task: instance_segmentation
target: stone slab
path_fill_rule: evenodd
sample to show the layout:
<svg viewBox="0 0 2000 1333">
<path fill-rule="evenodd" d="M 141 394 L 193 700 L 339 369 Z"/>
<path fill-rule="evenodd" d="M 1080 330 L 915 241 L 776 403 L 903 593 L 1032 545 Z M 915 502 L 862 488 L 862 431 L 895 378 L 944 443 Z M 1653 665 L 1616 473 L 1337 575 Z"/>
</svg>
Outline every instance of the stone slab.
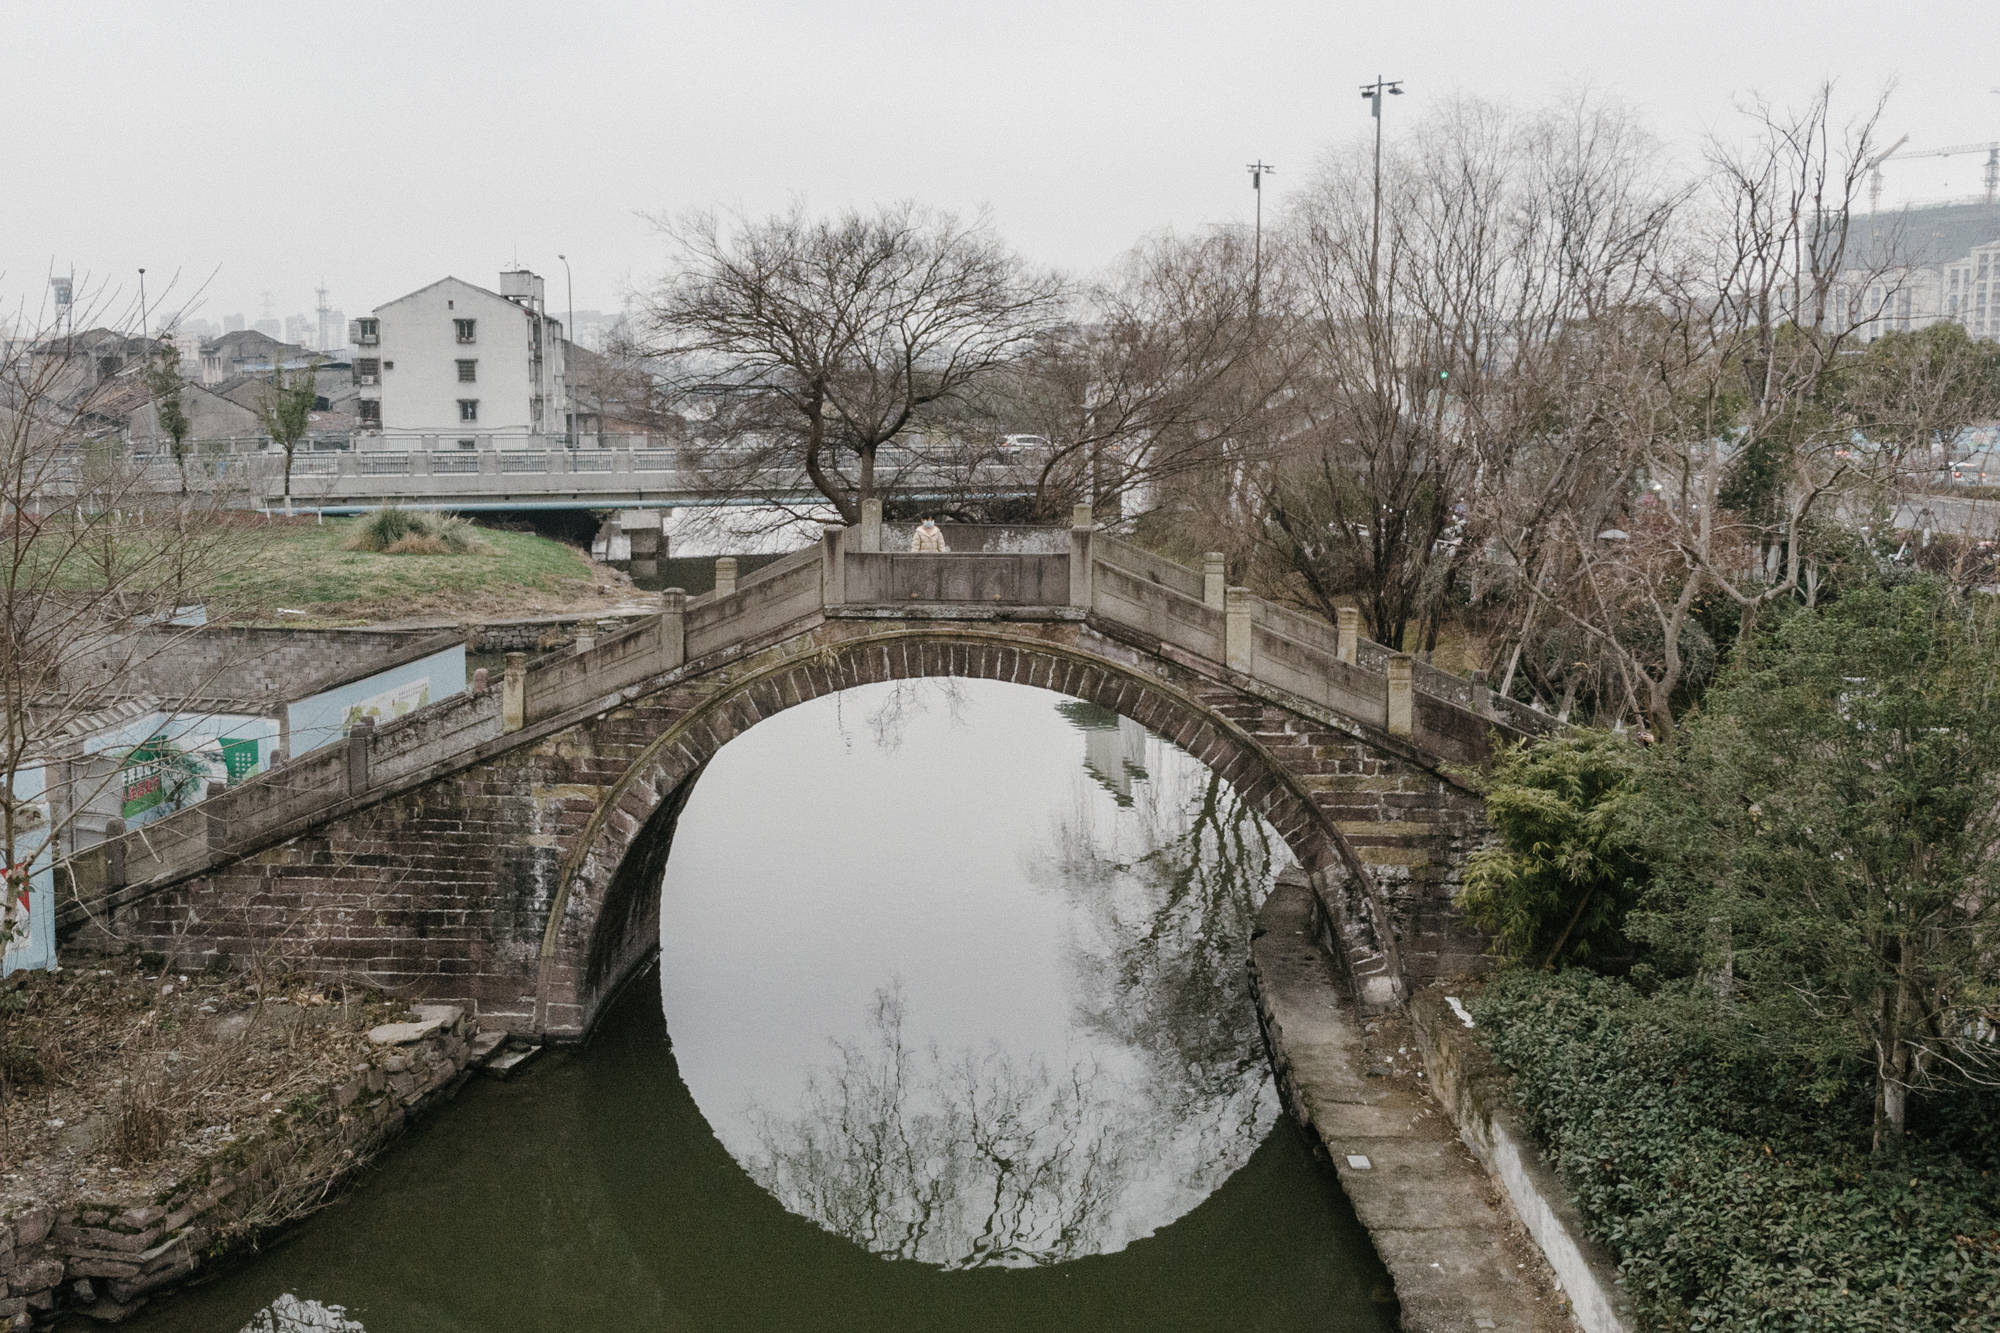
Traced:
<svg viewBox="0 0 2000 1333">
<path fill-rule="evenodd" d="M 1375 1073 L 1358 1017 L 1339 991 L 1332 969 L 1310 934 L 1311 897 L 1303 884 L 1280 883 L 1261 911 L 1251 956 L 1261 1019 L 1288 1102 L 1319 1140 L 1396 1286 L 1404 1328 L 1412 1333 L 1473 1333 L 1487 1328 L 1515 1333 L 1574 1333 L 1561 1297 L 1545 1286 L 1539 1260 L 1497 1198 L 1487 1174 L 1458 1139 L 1455 1127 L 1420 1086 Z"/>
</svg>

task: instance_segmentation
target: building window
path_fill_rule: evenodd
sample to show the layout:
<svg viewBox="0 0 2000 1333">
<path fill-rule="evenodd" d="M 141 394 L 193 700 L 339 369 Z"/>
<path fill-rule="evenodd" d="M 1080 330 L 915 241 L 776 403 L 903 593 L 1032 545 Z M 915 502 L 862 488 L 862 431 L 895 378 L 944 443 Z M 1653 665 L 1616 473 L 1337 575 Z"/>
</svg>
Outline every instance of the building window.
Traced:
<svg viewBox="0 0 2000 1333">
<path fill-rule="evenodd" d="M 354 340 L 359 345 L 373 345 L 379 342 L 379 321 L 375 318 L 361 318 L 354 321 Z"/>
<path fill-rule="evenodd" d="M 379 426 L 381 420 L 380 401 L 375 399 L 357 399 L 357 421 L 364 426 Z"/>
<path fill-rule="evenodd" d="M 457 380 L 461 383 L 475 383 L 477 378 L 476 372 L 477 361 L 472 359 L 461 359 L 456 361 L 457 373 Z"/>
<path fill-rule="evenodd" d="M 356 358 L 353 364 L 355 383 L 359 385 L 373 385 L 379 382 L 381 363 L 378 358 Z"/>
<path fill-rule="evenodd" d="M 458 399 L 459 416 L 460 422 L 476 422 L 478 418 L 478 400 Z"/>
<path fill-rule="evenodd" d="M 468 344 L 476 341 L 476 320 L 467 318 L 454 319 L 457 343 Z"/>
<path fill-rule="evenodd" d="M 470 437 L 461 437 L 456 440 L 456 445 L 459 450 L 475 450 L 477 446 L 477 442 L 476 438 Z"/>
</svg>

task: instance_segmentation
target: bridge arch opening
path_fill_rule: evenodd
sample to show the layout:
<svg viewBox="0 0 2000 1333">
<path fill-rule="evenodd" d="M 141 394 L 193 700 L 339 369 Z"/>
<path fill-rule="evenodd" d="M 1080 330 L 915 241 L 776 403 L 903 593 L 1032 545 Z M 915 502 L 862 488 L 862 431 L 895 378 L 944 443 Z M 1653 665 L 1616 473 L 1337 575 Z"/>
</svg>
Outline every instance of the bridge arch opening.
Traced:
<svg viewBox="0 0 2000 1333">
<path fill-rule="evenodd" d="M 864 634 L 816 647 L 745 674 L 698 701 L 651 742 L 606 795 L 562 873 L 542 947 L 536 998 L 536 1026 L 543 1032 L 584 1034 L 623 984 L 650 959 L 657 944 L 659 893 L 674 826 L 703 768 L 730 740 L 789 708 L 860 685 L 939 678 L 1003 681 L 1067 696 L 1130 719 L 1186 752 L 1230 785 L 1248 807 L 1270 826 L 1302 870 L 1347 883 L 1360 873 L 1352 850 L 1286 766 L 1222 706 L 1215 706 L 1132 667 L 1075 647 L 965 630 L 925 629 Z"/>
<path fill-rule="evenodd" d="M 848 689 L 799 705 L 733 739 L 677 793 L 653 832 L 675 842 L 632 847 L 633 891 L 660 899 L 660 994 L 678 1073 L 715 1134 L 755 1182 L 789 1209 L 881 1255 L 950 1267 L 1037 1265 L 1115 1251 L 1180 1219 L 1248 1162 L 1277 1126 L 1280 1105 L 1263 1056 L 1245 964 L 1257 908 L 1287 853 L 1222 778 L 1134 722 L 1069 696 L 987 681 L 921 679 Z M 617 1012 L 650 1001 L 635 985 Z"/>
</svg>

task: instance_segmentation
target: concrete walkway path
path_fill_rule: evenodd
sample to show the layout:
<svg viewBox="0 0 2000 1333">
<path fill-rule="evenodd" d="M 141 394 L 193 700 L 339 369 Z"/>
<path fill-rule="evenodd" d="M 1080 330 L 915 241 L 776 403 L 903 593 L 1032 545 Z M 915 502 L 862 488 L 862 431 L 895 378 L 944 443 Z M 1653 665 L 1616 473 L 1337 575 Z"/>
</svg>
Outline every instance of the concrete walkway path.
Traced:
<svg viewBox="0 0 2000 1333">
<path fill-rule="evenodd" d="M 1394 1281 L 1405 1328 L 1413 1333 L 1573 1333 L 1575 1326 L 1545 1264 L 1450 1121 L 1403 1061 L 1371 1055 L 1357 1015 L 1338 988 L 1328 962 L 1311 933 L 1312 893 L 1302 884 L 1281 882 L 1263 907 L 1252 949 L 1252 973 L 1272 1062 L 1293 1115 L 1325 1146 L 1347 1195 Z"/>
</svg>

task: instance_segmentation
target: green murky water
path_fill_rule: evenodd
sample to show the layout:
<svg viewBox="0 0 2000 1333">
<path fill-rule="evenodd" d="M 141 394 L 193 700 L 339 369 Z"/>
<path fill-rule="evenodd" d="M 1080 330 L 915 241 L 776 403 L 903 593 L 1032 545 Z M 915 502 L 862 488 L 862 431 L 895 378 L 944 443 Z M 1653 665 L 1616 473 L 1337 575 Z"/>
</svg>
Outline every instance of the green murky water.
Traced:
<svg viewBox="0 0 2000 1333">
<path fill-rule="evenodd" d="M 152 1332 L 256 1330 L 735 1329 L 1389 1329 L 1395 1322 L 1382 1271 L 1337 1187 L 1277 1108 L 1243 977 L 1250 921 L 1284 849 L 1197 763 L 1126 720 L 1043 692 L 981 682 L 930 682 L 850 691 L 767 720 L 728 746 L 704 774 L 682 817 L 663 892 L 661 967 L 629 988 L 584 1049 L 551 1053 L 515 1082 L 475 1081 L 386 1155 L 352 1195 L 214 1282 L 165 1298 L 127 1326 Z"/>
</svg>

